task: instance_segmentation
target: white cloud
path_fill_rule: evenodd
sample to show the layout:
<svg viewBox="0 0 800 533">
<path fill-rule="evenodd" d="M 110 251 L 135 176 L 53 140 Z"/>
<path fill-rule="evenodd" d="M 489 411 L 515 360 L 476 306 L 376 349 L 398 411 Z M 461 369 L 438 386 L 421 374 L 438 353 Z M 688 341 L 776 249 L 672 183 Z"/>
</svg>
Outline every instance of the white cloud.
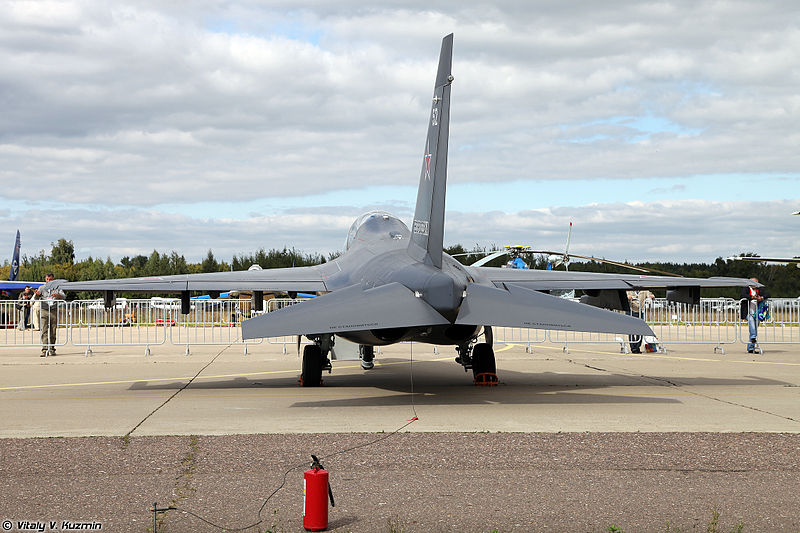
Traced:
<svg viewBox="0 0 800 533">
<path fill-rule="evenodd" d="M 643 261 L 710 262 L 717 258 L 748 252 L 782 256 L 800 253 L 800 239 L 797 231 L 800 221 L 788 215 L 798 206 L 794 201 L 757 202 L 717 202 L 692 200 L 688 201 L 639 201 L 547 208 L 514 212 L 495 211 L 473 212 L 450 210 L 446 217 L 445 244 L 484 245 L 526 244 L 538 249 L 563 250 L 570 221 L 574 223 L 571 248 L 573 253 L 619 260 Z M 118 260 L 125 255 L 148 254 L 155 249 L 161 252 L 175 251 L 193 261 L 201 261 L 209 248 L 221 259 L 263 248 L 295 247 L 307 253 L 328 253 L 342 250 L 348 228 L 357 215 L 376 206 L 321 208 L 310 205 L 274 215 L 242 214 L 241 218 L 194 217 L 142 209 L 35 209 L 20 213 L 0 213 L 1 227 L 22 229 L 23 253 L 32 256 L 42 249 L 49 253 L 51 242 L 63 237 L 74 241 L 78 258 L 90 256 Z M 6 235 L 10 250 L 15 231 L 9 230 Z M 410 214 L 395 212 L 408 223 Z"/>
<path fill-rule="evenodd" d="M 795 2 L 633 1 L 610 5 L 597 2 L 547 3 L 538 8 L 503 0 L 488 6 L 469 2 L 309 2 L 301 8 L 289 1 L 103 3 L 98 1 L 29 2 L 5 1 L 0 26 L 0 194 L 46 228 L 55 227 L 34 214 L 41 206 L 19 200 L 36 196 L 62 203 L 58 229 L 75 227 L 69 221 L 106 218 L 99 205 L 141 221 L 143 210 L 155 204 L 207 204 L 217 201 L 242 202 L 382 185 L 408 185 L 416 182 L 439 42 L 444 33 L 455 32 L 450 183 L 573 179 L 680 177 L 710 174 L 796 173 L 800 165 L 800 96 L 800 32 L 796 24 L 800 10 Z M 101 256 L 167 241 L 131 224 L 126 240 L 140 234 L 138 243 L 114 244 L 113 236 L 96 237 L 110 246 L 105 253 L 89 234 L 40 236 L 41 247 L 65 235 Z M 201 225 L 190 217 L 179 224 L 219 236 L 216 226 L 256 239 L 245 212 L 240 218 Z M 517 227 L 531 228 L 528 214 L 491 215 L 498 243 Z M 313 228 L 290 217 L 296 224 L 285 234 L 328 250 Z M 588 217 L 601 224 L 632 223 L 624 213 L 608 208 Z M 799 198 L 791 180 L 774 198 Z M 168 248 L 196 247 L 176 233 Z M 680 188 L 661 185 L 652 194 L 680 194 Z M 163 213 L 152 215 L 165 227 L 179 225 Z M 635 126 L 645 119 L 653 127 L 644 132 Z M 384 200 L 356 197 L 354 205 Z"/>
</svg>

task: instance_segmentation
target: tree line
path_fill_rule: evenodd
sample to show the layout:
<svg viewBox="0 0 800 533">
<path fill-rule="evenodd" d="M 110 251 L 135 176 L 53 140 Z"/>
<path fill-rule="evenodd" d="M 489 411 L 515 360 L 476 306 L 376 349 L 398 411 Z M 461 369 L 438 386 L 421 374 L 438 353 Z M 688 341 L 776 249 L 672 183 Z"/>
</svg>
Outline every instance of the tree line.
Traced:
<svg viewBox="0 0 800 533">
<path fill-rule="evenodd" d="M 53 244 L 49 254 L 42 250 L 35 256 L 24 255 L 21 260 L 19 280 L 43 281 L 46 273 L 52 272 L 56 278 L 74 281 L 214 272 L 246 270 L 255 264 L 265 269 L 319 265 L 335 258 L 340 254 L 303 253 L 293 248 L 272 249 L 234 255 L 230 261 L 218 260 L 210 249 L 202 261 L 193 264 L 174 251 L 162 252 L 155 250 L 149 255 L 124 256 L 116 263 L 109 258 L 104 260 L 91 257 L 75 262 L 74 242 L 62 238 Z M 697 263 L 647 262 L 633 264 L 645 268 L 652 268 L 688 277 L 711 277 L 716 276 L 757 278 L 766 285 L 773 297 L 797 297 L 800 293 L 800 269 L 793 265 L 785 265 L 717 259 L 711 264 Z M 444 248 L 448 254 L 468 254 L 455 258 L 467 266 L 482 258 L 495 247 L 476 246 L 467 250 L 461 243 Z M 595 261 L 572 262 L 568 265 L 571 271 L 618 273 L 637 273 L 631 270 Z M 725 289 L 703 289 L 702 296 L 724 296 L 739 298 L 739 288 Z M 546 269 L 548 257 L 541 255 L 524 256 L 531 268 Z M 501 266 L 508 261 L 508 257 L 498 257 L 486 266 Z M 0 276 L 8 279 L 10 266 L 7 260 L 0 270 Z"/>
</svg>

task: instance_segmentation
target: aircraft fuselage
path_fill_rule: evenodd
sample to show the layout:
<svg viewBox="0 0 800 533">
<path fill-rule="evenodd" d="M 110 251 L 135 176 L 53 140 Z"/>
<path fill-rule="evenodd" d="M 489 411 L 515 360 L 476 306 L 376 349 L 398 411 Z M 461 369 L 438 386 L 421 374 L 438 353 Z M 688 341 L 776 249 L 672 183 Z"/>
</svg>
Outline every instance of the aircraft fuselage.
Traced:
<svg viewBox="0 0 800 533">
<path fill-rule="evenodd" d="M 357 220 L 348 240 L 346 252 L 337 259 L 319 267 L 327 278 L 325 283 L 332 291 L 358 284 L 364 289 L 370 289 L 394 282 L 400 283 L 412 291 L 446 318 L 454 322 L 470 279 L 465 267 L 445 253 L 441 270 L 410 255 L 408 247 L 411 234 L 407 226 L 397 218 L 387 213 L 367 213 Z M 434 344 L 449 345 L 463 344 L 480 332 L 480 326 L 453 325 L 449 325 L 342 332 L 337 335 L 359 344 L 384 345 L 410 340 Z"/>
</svg>

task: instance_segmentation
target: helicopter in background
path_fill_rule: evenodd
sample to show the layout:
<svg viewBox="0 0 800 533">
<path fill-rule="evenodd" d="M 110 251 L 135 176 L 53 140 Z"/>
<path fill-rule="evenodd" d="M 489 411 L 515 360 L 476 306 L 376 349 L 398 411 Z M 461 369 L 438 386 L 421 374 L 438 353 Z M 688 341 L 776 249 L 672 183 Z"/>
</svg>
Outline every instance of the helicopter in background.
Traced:
<svg viewBox="0 0 800 533">
<path fill-rule="evenodd" d="M 488 255 L 470 265 L 475 267 L 484 266 L 496 258 L 508 255 L 510 260 L 500 268 L 530 269 L 530 265 L 521 257 L 525 255 L 547 255 L 546 270 L 552 270 L 562 265 L 568 271 L 572 258 L 584 259 L 612 265 L 644 273 L 655 273 L 677 277 L 682 277 L 676 274 L 651 268 L 647 268 L 597 257 L 569 253 L 573 223 L 570 221 L 564 252 L 545 250 L 533 250 L 531 246 L 519 245 L 506 245 L 502 249 L 486 251 Z M 452 255 L 453 257 L 471 255 L 475 255 L 476 251 Z"/>
</svg>

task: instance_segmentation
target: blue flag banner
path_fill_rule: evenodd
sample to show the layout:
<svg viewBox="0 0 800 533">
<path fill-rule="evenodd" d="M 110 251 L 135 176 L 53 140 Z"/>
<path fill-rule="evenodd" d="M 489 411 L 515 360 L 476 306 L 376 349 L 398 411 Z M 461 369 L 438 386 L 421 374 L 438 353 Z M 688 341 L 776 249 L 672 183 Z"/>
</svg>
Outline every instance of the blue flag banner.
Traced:
<svg viewBox="0 0 800 533">
<path fill-rule="evenodd" d="M 9 275 L 9 281 L 16 281 L 19 271 L 20 251 L 21 243 L 20 238 L 20 234 L 19 230 L 17 230 L 14 250 L 12 258 L 11 267 Z"/>
</svg>

